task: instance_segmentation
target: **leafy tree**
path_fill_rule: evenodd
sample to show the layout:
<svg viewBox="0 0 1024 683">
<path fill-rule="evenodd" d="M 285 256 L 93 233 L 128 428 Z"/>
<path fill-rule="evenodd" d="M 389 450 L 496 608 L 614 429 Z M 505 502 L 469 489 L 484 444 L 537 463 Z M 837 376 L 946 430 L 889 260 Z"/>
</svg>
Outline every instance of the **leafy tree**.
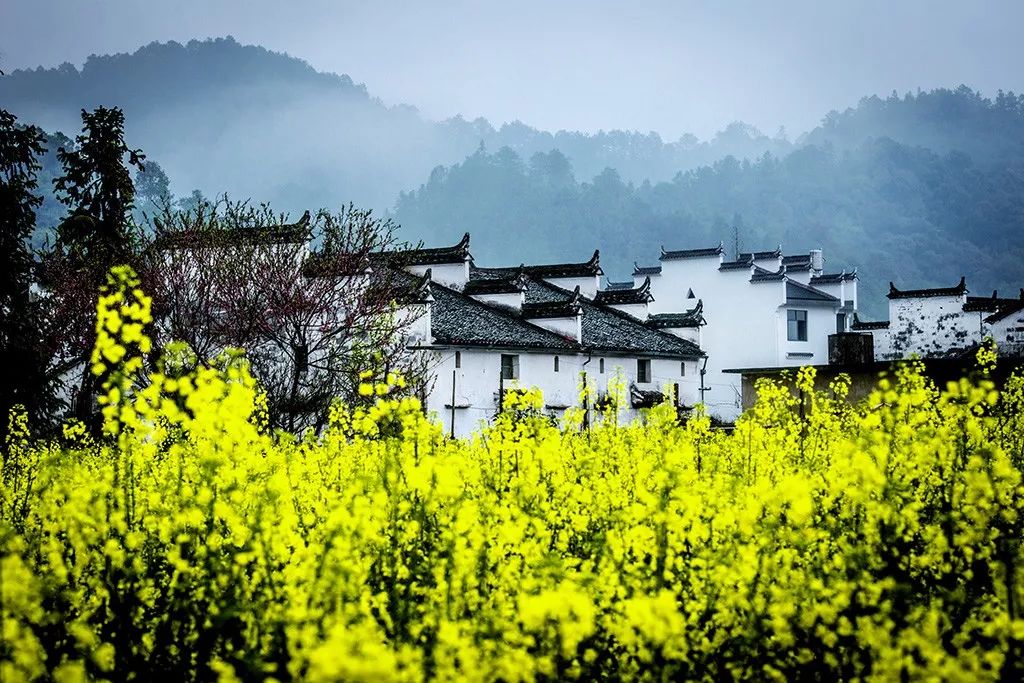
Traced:
<svg viewBox="0 0 1024 683">
<path fill-rule="evenodd" d="M 199 189 L 193 189 L 191 193 L 186 197 L 180 197 L 175 203 L 178 210 L 183 213 L 195 212 L 203 206 L 211 204 Z"/>
<path fill-rule="evenodd" d="M 163 169 L 157 162 L 150 160 L 145 163 L 144 167 L 140 166 L 136 173 L 134 186 L 137 196 L 141 199 L 156 205 L 170 201 L 169 178 Z"/>
<path fill-rule="evenodd" d="M 67 208 L 68 214 L 57 228 L 56 244 L 44 259 L 44 282 L 51 294 L 52 316 L 60 322 L 59 355 L 55 370 L 62 375 L 77 372 L 79 376 L 73 402 L 75 415 L 95 426 L 93 404 L 95 381 L 86 366 L 95 338 L 94 297 L 111 266 L 134 262 L 139 239 L 131 215 L 136 193 L 128 167 L 143 168 L 144 154 L 126 144 L 124 137 L 124 115 L 120 109 L 100 107 L 92 112 L 81 111 L 83 127 L 72 148 L 62 148 L 57 152 L 64 174 L 54 180 L 54 187 L 59 199 Z"/>
<path fill-rule="evenodd" d="M 5 377 L 0 384 L 0 449 L 6 448 L 9 411 L 17 404 L 24 406 L 31 421 L 37 425 L 46 422 L 55 407 L 54 386 L 47 374 L 48 356 L 44 342 L 44 319 L 39 301 L 32 298 L 31 291 L 35 265 L 29 242 L 35 225 L 37 208 L 42 204 L 42 198 L 36 194 L 39 165 L 38 157 L 44 153 L 45 134 L 34 126 L 18 126 L 16 116 L 0 109 L 0 366 Z"/>
</svg>

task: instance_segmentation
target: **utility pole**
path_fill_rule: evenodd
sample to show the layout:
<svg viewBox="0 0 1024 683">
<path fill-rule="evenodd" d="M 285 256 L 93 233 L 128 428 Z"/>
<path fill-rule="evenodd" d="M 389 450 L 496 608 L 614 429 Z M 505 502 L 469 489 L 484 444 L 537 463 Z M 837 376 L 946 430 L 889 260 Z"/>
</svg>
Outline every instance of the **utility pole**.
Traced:
<svg viewBox="0 0 1024 683">
<path fill-rule="evenodd" d="M 452 377 L 451 410 L 451 421 L 450 434 L 451 438 L 455 439 L 455 425 L 456 405 L 455 407 L 456 399 L 456 381 L 457 371 L 453 368 Z"/>
<path fill-rule="evenodd" d="M 589 399 L 588 378 L 586 369 L 588 364 L 592 361 L 592 356 L 588 355 L 587 360 L 583 362 L 581 371 L 583 390 L 583 406 L 584 410 L 583 427 L 584 430 L 589 430 L 589 425 L 590 421 L 589 416 Z"/>
<path fill-rule="evenodd" d="M 705 380 L 707 360 L 707 356 L 705 356 L 699 373 L 700 377 L 700 385 L 699 389 L 700 395 L 700 401 L 703 405 L 705 402 L 705 392 L 711 389 L 705 385 Z"/>
</svg>

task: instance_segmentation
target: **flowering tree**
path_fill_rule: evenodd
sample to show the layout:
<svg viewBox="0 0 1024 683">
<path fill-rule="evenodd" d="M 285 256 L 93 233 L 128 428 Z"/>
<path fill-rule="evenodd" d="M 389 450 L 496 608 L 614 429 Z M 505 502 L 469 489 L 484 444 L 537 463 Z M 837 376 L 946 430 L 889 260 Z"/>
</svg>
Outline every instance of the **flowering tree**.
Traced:
<svg viewBox="0 0 1024 683">
<path fill-rule="evenodd" d="M 265 389 L 272 424 L 290 430 L 323 426 L 331 403 L 336 397 L 357 402 L 360 371 L 385 372 L 400 370 L 411 380 L 413 388 L 422 387 L 425 375 L 406 349 L 403 332 L 414 316 L 402 305 L 411 294 L 408 279 L 383 264 L 380 254 L 396 246 L 395 223 L 349 205 L 336 214 L 322 210 L 291 223 L 265 205 L 256 206 L 223 198 L 214 203 L 203 200 L 189 208 L 176 210 L 166 203 L 151 220 L 155 238 L 146 253 L 143 279 L 153 293 L 159 341 L 179 340 L 188 343 L 198 363 L 206 363 L 227 347 L 245 348 L 255 375 Z M 320 245 L 311 253 L 309 243 Z"/>
</svg>

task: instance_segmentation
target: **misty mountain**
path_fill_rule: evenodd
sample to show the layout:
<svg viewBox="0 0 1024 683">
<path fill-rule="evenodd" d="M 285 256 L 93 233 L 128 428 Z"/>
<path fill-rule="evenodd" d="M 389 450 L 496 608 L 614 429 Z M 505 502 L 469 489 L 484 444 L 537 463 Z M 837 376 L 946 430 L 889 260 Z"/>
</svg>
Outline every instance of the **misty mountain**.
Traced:
<svg viewBox="0 0 1024 683">
<path fill-rule="evenodd" d="M 962 84 L 956 89 L 938 89 L 899 96 L 895 92 L 883 99 L 876 96 L 862 98 L 856 108 L 829 112 L 818 127 L 799 138 L 798 144 L 829 145 L 841 150 L 854 150 L 871 139 L 888 137 L 910 146 L 926 147 L 938 153 L 956 151 L 969 155 L 975 162 L 1010 161 L 1024 157 L 1024 97 L 999 91 L 994 99 L 986 98 Z"/>
<path fill-rule="evenodd" d="M 864 306 L 875 313 L 882 309 L 885 284 L 891 279 L 905 286 L 947 286 L 965 273 L 975 294 L 1021 286 L 1024 269 L 1024 97 L 1000 92 L 991 100 L 966 87 L 862 99 L 855 108 L 826 113 L 820 126 L 791 140 L 781 131 L 770 137 L 745 124 L 735 122 L 706 142 L 689 135 L 667 142 L 655 133 L 542 131 L 516 121 L 496 128 L 485 119 L 429 121 L 408 105 L 387 106 L 348 76 L 322 73 L 301 60 L 227 39 L 151 44 L 129 54 L 90 57 L 83 66 L 15 71 L 0 79 L 0 101 L 5 108 L 52 133 L 39 185 L 45 189 L 59 172 L 53 152 L 80 128 L 79 109 L 105 105 L 125 109 L 128 143 L 141 148 L 166 171 L 179 197 L 197 188 L 210 197 L 225 192 L 292 212 L 351 201 L 380 209 L 394 209 L 408 239 L 440 243 L 473 232 L 474 254 L 483 261 L 504 263 L 581 258 L 600 245 L 608 275 L 625 279 L 634 260 L 653 263 L 660 245 L 686 247 L 733 242 L 734 227 L 743 249 L 769 248 L 780 242 L 791 252 L 823 246 L 831 268 L 860 268 Z M 39 223 L 53 225 L 63 208 L 48 196 Z"/>
<path fill-rule="evenodd" d="M 882 137 L 865 140 L 856 149 L 840 151 L 829 145 L 806 145 L 782 157 L 766 154 L 754 162 L 729 157 L 663 182 L 634 184 L 610 168 L 586 181 L 577 180 L 571 162 L 557 150 L 524 160 L 512 149 L 475 153 L 460 164 L 436 169 L 418 190 L 400 196 L 395 216 L 409 234 L 435 243 L 454 242 L 466 230 L 473 232 L 473 255 L 483 262 L 513 265 L 526 261 L 586 259 L 595 245 L 602 247 L 602 265 L 611 279 L 629 279 L 633 262 L 656 264 L 660 245 L 670 248 L 713 246 L 723 240 L 730 255 L 739 250 L 769 250 L 781 242 L 788 254 L 823 246 L 829 271 L 858 268 L 861 279 L 861 307 L 870 314 L 884 316 L 888 280 L 905 287 L 952 286 L 964 273 L 974 294 L 988 295 L 996 286 L 1012 297 L 1024 280 L 1024 158 L 978 164 L 962 152 L 939 153 Z"/>
<path fill-rule="evenodd" d="M 613 131 L 590 134 L 564 131 L 548 133 L 515 121 L 497 128 L 484 119 L 468 121 L 458 116 L 442 122 L 428 121 L 409 105 L 387 106 L 346 75 L 320 73 L 300 59 L 226 39 L 150 44 L 131 54 L 91 56 L 80 69 L 70 64 L 12 72 L 0 79 L 0 102 L 23 121 L 72 136 L 80 129 L 79 111 L 101 105 L 121 107 L 125 112 L 128 144 L 141 148 L 167 171 L 175 194 L 186 194 L 196 187 L 210 197 L 226 191 L 237 197 L 251 197 L 291 211 L 351 201 L 380 209 L 390 208 L 400 191 L 416 188 L 436 165 L 457 163 L 482 145 L 493 151 L 506 146 L 526 156 L 556 148 L 569 156 L 578 172 L 591 176 L 610 166 L 630 180 L 663 179 L 729 155 L 754 158 L 765 152 L 784 153 L 791 145 L 783 136 L 769 137 L 742 123 L 731 124 L 708 142 L 689 135 L 670 143 L 653 133 Z"/>
</svg>

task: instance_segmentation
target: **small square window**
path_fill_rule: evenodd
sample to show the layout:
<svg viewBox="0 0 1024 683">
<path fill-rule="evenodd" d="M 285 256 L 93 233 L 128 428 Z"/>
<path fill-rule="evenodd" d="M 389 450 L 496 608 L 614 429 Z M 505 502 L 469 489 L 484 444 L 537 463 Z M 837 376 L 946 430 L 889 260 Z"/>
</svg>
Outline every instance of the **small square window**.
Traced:
<svg viewBox="0 0 1024 683">
<path fill-rule="evenodd" d="M 502 379 L 511 380 L 519 378 L 519 356 L 512 354 L 501 354 L 501 375 Z"/>
<path fill-rule="evenodd" d="M 807 310 L 787 310 L 787 339 L 790 341 L 807 341 L 808 337 L 807 320 Z"/>
<path fill-rule="evenodd" d="M 637 383 L 651 383 L 651 361 L 648 359 L 639 359 L 637 362 Z"/>
</svg>

